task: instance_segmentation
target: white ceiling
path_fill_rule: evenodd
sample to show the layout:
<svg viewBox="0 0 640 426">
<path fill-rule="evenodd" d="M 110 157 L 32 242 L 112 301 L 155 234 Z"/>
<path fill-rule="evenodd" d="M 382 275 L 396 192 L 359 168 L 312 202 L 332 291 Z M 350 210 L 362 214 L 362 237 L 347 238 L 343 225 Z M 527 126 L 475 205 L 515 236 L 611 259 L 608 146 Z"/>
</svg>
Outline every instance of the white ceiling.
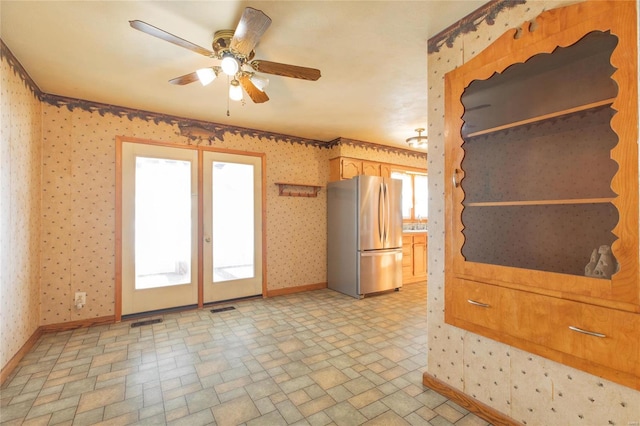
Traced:
<svg viewBox="0 0 640 426">
<path fill-rule="evenodd" d="M 63 96 L 178 116 L 326 141 L 340 137 L 406 148 L 405 139 L 415 135 L 414 128 L 427 127 L 427 40 L 431 37 L 484 4 L 485 0 L 372 1 L 2 1 L 0 5 L 1 38 L 43 92 Z M 246 6 L 262 9 L 273 21 L 257 46 L 254 58 L 320 69 L 323 76 L 316 82 L 269 75 L 270 83 L 266 91 L 271 100 L 262 104 L 253 104 L 246 94 L 244 105 L 231 101 L 230 113 L 227 117 L 227 78 L 219 78 L 205 88 L 197 82 L 184 86 L 170 85 L 167 80 L 219 62 L 130 28 L 128 21 L 139 19 L 210 50 L 213 32 L 220 29 L 234 29 Z"/>
</svg>

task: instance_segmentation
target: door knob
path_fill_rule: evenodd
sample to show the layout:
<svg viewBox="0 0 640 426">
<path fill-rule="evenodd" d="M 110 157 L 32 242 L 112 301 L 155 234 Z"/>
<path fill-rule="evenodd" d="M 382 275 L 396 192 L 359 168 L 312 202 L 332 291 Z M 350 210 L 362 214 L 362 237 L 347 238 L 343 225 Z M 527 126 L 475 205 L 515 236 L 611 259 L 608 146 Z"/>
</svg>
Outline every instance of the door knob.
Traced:
<svg viewBox="0 0 640 426">
<path fill-rule="evenodd" d="M 205 237 L 205 242 L 209 243 L 211 242 L 211 238 L 209 237 Z"/>
</svg>

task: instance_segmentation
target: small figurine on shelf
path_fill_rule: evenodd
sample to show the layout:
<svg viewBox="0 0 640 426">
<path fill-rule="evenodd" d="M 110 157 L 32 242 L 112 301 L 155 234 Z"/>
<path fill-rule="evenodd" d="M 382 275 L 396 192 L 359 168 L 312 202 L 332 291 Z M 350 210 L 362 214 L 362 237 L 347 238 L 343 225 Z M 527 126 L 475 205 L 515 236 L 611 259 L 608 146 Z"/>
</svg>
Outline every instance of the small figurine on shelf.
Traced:
<svg viewBox="0 0 640 426">
<path fill-rule="evenodd" d="M 585 267 L 585 276 L 609 279 L 617 270 L 617 263 L 612 253 L 610 245 L 601 245 L 598 249 L 594 249 L 591 255 L 590 262 Z"/>
<path fill-rule="evenodd" d="M 594 248 L 591 255 L 590 260 L 590 261 L 585 267 L 585 276 L 591 277 L 595 276 L 594 273 L 598 260 L 598 249 Z"/>
</svg>

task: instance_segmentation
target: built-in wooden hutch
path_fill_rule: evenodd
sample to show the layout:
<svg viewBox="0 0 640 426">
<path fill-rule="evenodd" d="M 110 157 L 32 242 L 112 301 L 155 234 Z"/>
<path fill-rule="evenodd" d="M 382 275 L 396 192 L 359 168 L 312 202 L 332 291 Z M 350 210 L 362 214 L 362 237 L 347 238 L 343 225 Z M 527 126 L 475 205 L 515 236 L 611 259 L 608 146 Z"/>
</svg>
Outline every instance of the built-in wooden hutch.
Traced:
<svg viewBox="0 0 640 426">
<path fill-rule="evenodd" d="M 638 94 L 636 1 L 589 1 L 543 12 L 538 18 L 504 34 L 485 50 L 446 76 L 446 244 L 445 319 L 447 323 L 640 390 L 640 286 L 638 240 Z"/>
</svg>

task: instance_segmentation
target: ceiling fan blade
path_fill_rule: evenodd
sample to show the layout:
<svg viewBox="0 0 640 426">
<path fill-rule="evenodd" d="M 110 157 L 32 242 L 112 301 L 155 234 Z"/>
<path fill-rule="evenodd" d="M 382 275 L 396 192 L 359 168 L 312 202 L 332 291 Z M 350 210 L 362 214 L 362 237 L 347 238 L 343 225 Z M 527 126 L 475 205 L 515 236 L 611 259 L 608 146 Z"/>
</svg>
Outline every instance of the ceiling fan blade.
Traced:
<svg viewBox="0 0 640 426">
<path fill-rule="evenodd" d="M 261 11 L 248 6 L 244 11 L 235 31 L 230 45 L 231 49 L 245 56 L 249 56 L 261 37 L 268 28 L 272 21 L 268 16 Z"/>
<path fill-rule="evenodd" d="M 169 83 L 176 85 L 185 85 L 199 80 L 198 76 L 196 72 L 192 72 L 192 73 L 178 77 L 169 80 Z"/>
<path fill-rule="evenodd" d="M 261 103 L 265 102 L 269 100 L 267 94 L 257 88 L 251 81 L 249 76 L 244 75 L 240 77 L 240 82 L 242 86 L 254 103 Z"/>
<path fill-rule="evenodd" d="M 199 54 L 209 57 L 215 57 L 215 54 L 211 51 L 188 41 L 167 32 L 145 22 L 138 20 L 129 21 L 131 27 L 150 35 L 187 49 Z"/>
<path fill-rule="evenodd" d="M 314 81 L 318 80 L 321 76 L 320 70 L 316 69 L 279 63 L 260 60 L 255 60 L 250 63 L 254 70 L 264 73 Z"/>
</svg>

